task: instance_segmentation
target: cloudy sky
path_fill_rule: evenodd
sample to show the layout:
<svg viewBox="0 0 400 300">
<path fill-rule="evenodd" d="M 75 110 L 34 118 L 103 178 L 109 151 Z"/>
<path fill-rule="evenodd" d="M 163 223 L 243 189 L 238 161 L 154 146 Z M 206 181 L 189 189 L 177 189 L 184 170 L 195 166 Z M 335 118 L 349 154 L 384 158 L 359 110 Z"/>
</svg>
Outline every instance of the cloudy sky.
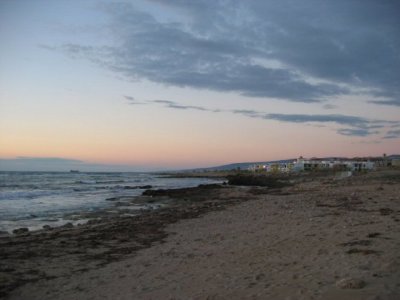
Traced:
<svg viewBox="0 0 400 300">
<path fill-rule="evenodd" d="M 218 1 L 214 0 L 124 1 L 2 0 L 0 8 L 0 169 L 32 168 L 31 162 L 38 166 L 51 165 L 57 169 L 73 165 L 97 167 L 109 165 L 138 170 L 166 169 L 208 166 L 233 162 L 274 160 L 303 156 L 361 156 L 399 153 L 400 147 L 400 3 L 396 1 L 349 0 L 337 1 L 302 0 Z"/>
</svg>

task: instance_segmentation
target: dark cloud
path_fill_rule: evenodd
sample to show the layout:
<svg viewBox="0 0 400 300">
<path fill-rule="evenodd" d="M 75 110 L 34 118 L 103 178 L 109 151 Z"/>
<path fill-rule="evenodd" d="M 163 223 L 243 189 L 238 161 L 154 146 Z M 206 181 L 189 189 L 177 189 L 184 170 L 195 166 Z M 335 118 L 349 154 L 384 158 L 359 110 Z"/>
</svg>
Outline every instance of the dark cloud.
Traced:
<svg viewBox="0 0 400 300">
<path fill-rule="evenodd" d="M 346 128 L 344 129 L 339 129 L 337 132 L 342 135 L 351 136 L 359 136 L 363 137 L 368 136 L 373 134 L 377 134 L 380 132 L 376 131 L 371 131 L 367 129 L 360 128 L 356 129 L 352 128 Z"/>
<path fill-rule="evenodd" d="M 75 58 L 84 58 L 133 79 L 144 79 L 168 85 L 226 92 L 234 92 L 250 97 L 275 98 L 308 103 L 324 101 L 327 97 L 354 93 L 354 87 L 369 89 L 368 96 L 373 98 L 370 103 L 385 105 L 400 106 L 400 58 L 398 54 L 400 50 L 400 5 L 398 1 L 355 0 L 351 1 L 325 1 L 305 0 L 300 3 L 292 0 L 268 1 L 199 0 L 195 1 L 170 0 L 172 1 L 153 1 L 162 12 L 165 7 L 169 7 L 170 21 L 152 15 L 126 3 L 103 3 L 98 7 L 111 18 L 110 29 L 116 42 L 113 46 L 97 46 L 68 43 L 60 46 L 39 45 L 45 49 L 63 51 Z M 330 103 L 324 109 L 334 108 Z"/>
<path fill-rule="evenodd" d="M 128 100 L 135 101 L 135 98 L 131 96 L 125 96 L 127 95 L 123 96 L 124 98 Z"/>
<path fill-rule="evenodd" d="M 198 1 L 153 1 L 161 6 L 168 6 L 176 10 L 175 22 L 162 22 L 128 4 L 104 4 L 102 9 L 113 18 L 112 31 L 119 40 L 118 47 L 95 48 L 90 46 L 68 44 L 65 50 L 75 56 L 86 53 L 116 71 L 123 73 L 129 77 L 142 78 L 169 85 L 221 91 L 237 92 L 246 96 L 278 98 L 302 102 L 318 102 L 329 96 L 350 93 L 341 83 L 371 88 L 371 94 L 384 99 L 372 102 L 378 104 L 399 105 L 400 93 L 400 58 L 398 54 L 400 47 L 400 20 L 399 16 L 400 4 L 396 1 L 316 1 L 312 0 L 302 1 L 301 6 L 294 0 L 271 1 Z M 324 79 L 326 83 L 309 83 L 307 76 Z M 271 60 L 280 62 L 279 68 L 269 65 Z M 187 18 L 182 18 L 182 9 Z"/>
<path fill-rule="evenodd" d="M 124 95 L 123 97 L 127 100 L 128 100 L 130 105 L 142 105 L 147 104 L 149 103 L 138 101 L 133 97 L 132 96 L 128 96 Z"/>
<path fill-rule="evenodd" d="M 169 107 L 177 109 L 185 109 L 183 110 L 190 109 L 204 111 L 208 111 L 208 110 L 204 108 L 199 106 L 195 106 L 181 105 L 180 105 L 173 104 L 169 105 Z"/>
<path fill-rule="evenodd" d="M 271 120 L 275 120 L 283 122 L 298 123 L 330 123 L 335 124 L 341 126 L 350 126 L 353 128 L 342 128 L 337 130 L 337 133 L 341 135 L 352 136 L 360 136 L 362 137 L 379 133 L 380 132 L 372 129 L 381 128 L 385 126 L 377 123 L 386 123 L 385 121 L 371 120 L 355 116 L 351 116 L 335 114 L 327 115 L 318 115 L 296 114 L 264 114 L 262 118 Z"/>
<path fill-rule="evenodd" d="M 130 102 L 129 105 L 144 105 L 148 103 L 138 102 Z"/>
<path fill-rule="evenodd" d="M 378 104 L 399 105 L 400 59 L 398 55 L 400 44 L 399 32 L 400 25 L 398 16 L 399 4 L 394 1 L 303 1 L 301 6 L 291 0 L 281 1 L 255 1 L 247 2 L 215 1 L 191 1 L 187 3 L 179 1 L 160 2 L 160 6 L 167 5 L 177 8 L 177 16 L 184 10 L 189 14 L 189 18 L 177 17 L 175 22 L 162 22 L 147 13 L 141 12 L 128 4 L 105 4 L 102 8 L 113 20 L 111 30 L 119 42 L 115 47 L 96 47 L 88 45 L 65 44 L 60 48 L 75 57 L 85 57 L 132 78 L 145 78 L 152 81 L 176 86 L 234 92 L 253 97 L 271 97 L 303 102 L 317 102 L 331 96 L 349 93 L 348 89 L 343 87 L 343 83 L 359 87 L 369 87 L 373 95 L 384 99 L 372 102 Z M 308 76 L 324 79 L 324 83 L 307 80 Z M 281 63 L 278 67 L 269 65 L 272 61 Z"/>
<path fill-rule="evenodd" d="M 153 100 L 149 102 L 164 104 L 169 105 L 176 104 L 175 102 L 167 100 Z"/>
<path fill-rule="evenodd" d="M 255 118 L 261 118 L 259 117 L 263 114 L 262 113 L 254 110 L 241 109 L 239 110 L 232 110 L 231 112 L 235 114 L 240 114 L 248 117 Z"/>
<path fill-rule="evenodd" d="M 393 139 L 400 138 L 400 130 L 389 130 L 385 136 L 384 138 L 387 139 Z"/>
<path fill-rule="evenodd" d="M 214 110 L 199 106 L 185 105 L 179 104 L 175 102 L 167 100 L 153 100 L 148 102 L 158 103 L 159 104 L 163 104 L 167 107 L 169 108 L 183 110 L 194 110 L 205 111 L 214 112 L 218 112 L 221 110 Z"/>
<path fill-rule="evenodd" d="M 387 127 L 396 127 L 400 126 L 400 122 L 396 121 L 389 121 L 374 119 L 369 119 L 356 116 L 352 116 L 339 114 L 329 114 L 325 115 L 317 114 L 287 114 L 267 113 L 255 110 L 239 109 L 230 110 L 210 109 L 206 107 L 185 105 L 169 100 L 149 100 L 147 103 L 161 104 L 170 109 L 187 110 L 196 110 L 208 112 L 213 112 L 217 113 L 222 112 L 228 112 L 245 116 L 247 117 L 267 120 L 271 120 L 288 123 L 292 123 L 311 124 L 318 127 L 325 127 L 325 124 L 333 124 L 337 126 L 348 126 L 345 128 L 340 128 L 336 130 L 337 134 L 348 136 L 354 136 L 365 137 L 371 135 L 379 134 L 381 132 L 376 129 L 383 129 Z M 399 132 L 400 130 L 390 130 L 387 134 L 387 139 Z"/>
<path fill-rule="evenodd" d="M 400 98 L 396 99 L 390 100 L 381 100 L 373 101 L 369 101 L 369 103 L 379 104 L 380 105 L 385 105 L 400 106 Z"/>
<path fill-rule="evenodd" d="M 346 125 L 359 126 L 363 126 L 369 123 L 368 120 L 360 117 L 335 114 L 327 115 L 320 115 L 298 114 L 266 114 L 262 116 L 264 119 L 268 119 L 295 123 L 318 122 L 324 122 L 322 123 L 328 122 L 341 124 Z"/>
</svg>

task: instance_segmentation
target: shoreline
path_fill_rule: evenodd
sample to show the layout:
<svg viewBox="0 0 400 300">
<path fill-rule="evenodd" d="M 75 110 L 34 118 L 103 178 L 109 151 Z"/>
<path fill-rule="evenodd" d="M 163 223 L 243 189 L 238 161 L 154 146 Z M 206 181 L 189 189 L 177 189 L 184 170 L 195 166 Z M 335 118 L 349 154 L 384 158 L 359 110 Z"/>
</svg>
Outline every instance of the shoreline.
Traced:
<svg viewBox="0 0 400 300">
<path fill-rule="evenodd" d="M 40 177 L 26 177 L 25 174 L 7 178 L 5 190 L 2 190 L 0 204 L 0 236 L 11 234 L 16 230 L 20 231 L 24 230 L 34 231 L 39 230 L 44 226 L 58 227 L 70 223 L 74 224 L 83 223 L 91 217 L 98 218 L 103 214 L 112 213 L 116 210 L 125 210 L 125 214 L 137 214 L 146 209 L 154 209 L 157 205 L 147 205 L 142 201 L 143 207 L 139 204 L 135 206 L 133 199 L 141 196 L 142 192 L 148 189 L 167 188 L 194 187 L 200 184 L 218 182 L 212 178 L 198 178 L 176 179 L 162 177 L 158 178 L 154 176 L 126 177 L 115 176 L 111 173 L 105 173 L 100 177 L 90 177 L 80 174 L 83 178 L 61 173 L 63 176 L 50 179 L 50 184 L 41 186 Z M 51 173 L 44 172 L 45 177 Z M 25 187 L 35 187 L 30 190 Z M 43 178 L 44 183 L 48 178 Z M 17 181 L 14 185 L 13 181 Z"/>
<path fill-rule="evenodd" d="M 368 299 L 369 295 L 378 296 L 382 299 L 393 299 L 400 294 L 398 283 L 400 276 L 399 238 L 400 202 L 399 172 L 389 173 L 376 172 L 339 180 L 323 177 L 278 189 L 224 186 L 209 189 L 193 188 L 178 193 L 153 197 L 175 200 L 177 205 L 146 213 L 137 217 L 107 218 L 74 228 L 62 228 L 13 236 L 0 239 L 0 252 L 1 296 L 11 299 L 61 299 L 111 297 L 107 289 L 118 299 L 160 299 L 169 294 L 174 299 L 204 299 L 210 296 L 219 299 L 252 297 L 256 299 L 280 299 L 296 295 L 295 299 L 334 299 L 339 296 L 345 299 Z M 358 282 L 359 289 L 341 288 L 350 278 Z M 202 279 L 204 291 L 192 285 Z M 97 279 L 106 282 L 97 288 Z M 129 280 L 133 287 L 122 286 Z M 160 272 L 165 275 L 158 279 Z"/>
<path fill-rule="evenodd" d="M 62 226 L 30 231 L 22 231 L 16 234 L 0 236 L 0 298 L 5 296 L 14 289 L 29 282 L 34 282 L 41 279 L 49 279 L 56 278 L 59 274 L 79 272 L 86 269 L 81 267 L 80 262 L 90 265 L 88 269 L 101 266 L 120 259 L 141 249 L 149 247 L 155 242 L 161 241 L 167 236 L 162 230 L 169 224 L 188 218 L 194 218 L 209 211 L 222 209 L 227 205 L 231 205 L 239 200 L 226 199 L 208 200 L 209 192 L 219 193 L 221 189 L 225 190 L 230 188 L 213 184 L 196 187 L 165 190 L 166 194 L 172 192 L 174 199 L 161 195 L 156 197 L 148 196 L 141 196 L 129 197 L 128 201 L 148 203 L 167 203 L 165 207 L 161 207 L 156 210 L 143 210 L 138 215 L 124 216 L 127 211 L 121 210 L 108 212 L 107 210 L 81 214 L 81 218 L 89 218 L 88 222 L 76 227 L 69 223 Z M 61 263 L 64 258 L 79 261 L 68 270 L 55 270 L 55 274 L 42 269 L 41 263 L 36 261 L 29 263 L 36 259 L 45 261 L 48 257 Z M 94 251 L 103 246 L 102 251 Z"/>
</svg>

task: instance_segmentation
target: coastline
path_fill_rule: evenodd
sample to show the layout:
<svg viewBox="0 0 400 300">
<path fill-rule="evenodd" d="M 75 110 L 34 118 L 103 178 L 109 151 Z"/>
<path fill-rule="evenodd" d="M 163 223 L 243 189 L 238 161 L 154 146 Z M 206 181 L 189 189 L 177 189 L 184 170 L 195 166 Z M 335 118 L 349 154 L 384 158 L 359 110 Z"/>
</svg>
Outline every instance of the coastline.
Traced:
<svg viewBox="0 0 400 300">
<path fill-rule="evenodd" d="M 145 189 L 194 187 L 200 184 L 220 182 L 214 179 L 206 178 L 168 178 L 147 173 L 120 173 L 116 172 L 90 173 L 83 173 L 73 174 L 65 172 L 52 173 L 48 172 L 3 172 L 0 185 L 0 235 L 11 233 L 16 229 L 25 228 L 31 231 L 40 229 L 44 226 L 58 227 L 70 223 L 74 225 L 82 224 L 92 218 L 98 218 L 107 213 L 112 214 L 116 210 L 125 210 L 126 215 L 138 214 L 141 210 L 157 208 L 157 204 L 138 203 L 136 207 L 133 198 L 141 195 Z"/>
<path fill-rule="evenodd" d="M 134 217 L 106 217 L 78 227 L 53 229 L 0 238 L 1 296 L 11 299 L 107 299 L 111 298 L 126 299 L 208 299 L 240 299 L 244 298 L 263 299 L 337 299 L 396 299 L 400 294 L 400 271 L 399 243 L 400 199 L 399 172 L 389 173 L 373 172 L 339 180 L 323 177 L 276 189 L 226 186 L 207 188 L 190 188 L 178 193 L 153 197 L 158 201 L 170 199 L 169 206 Z M 349 282 L 350 278 L 358 289 L 352 288 Z"/>
</svg>

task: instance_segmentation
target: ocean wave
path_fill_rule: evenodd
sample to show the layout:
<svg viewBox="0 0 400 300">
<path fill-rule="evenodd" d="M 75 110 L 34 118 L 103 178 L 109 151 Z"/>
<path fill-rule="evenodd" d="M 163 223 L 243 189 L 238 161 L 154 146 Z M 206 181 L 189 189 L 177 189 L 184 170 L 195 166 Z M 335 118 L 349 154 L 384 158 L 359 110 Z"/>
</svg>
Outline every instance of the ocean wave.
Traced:
<svg viewBox="0 0 400 300">
<path fill-rule="evenodd" d="M 79 184 L 112 184 L 123 183 L 126 181 L 122 180 L 79 180 L 74 182 L 74 183 Z"/>
<path fill-rule="evenodd" d="M 58 191 L 52 191 L 34 190 L 32 191 L 16 191 L 0 192 L 0 200 L 21 200 L 32 199 L 45 196 L 58 195 L 63 193 Z"/>
<path fill-rule="evenodd" d="M 122 180 L 99 180 L 95 182 L 98 184 L 106 184 L 119 183 L 123 183 L 126 181 Z"/>
<path fill-rule="evenodd" d="M 74 182 L 76 184 L 95 184 L 97 183 L 96 180 L 79 180 Z"/>
<path fill-rule="evenodd" d="M 5 184 L 0 184 L 0 189 L 4 188 L 8 188 L 8 189 L 12 188 L 16 188 L 23 189 L 23 188 L 28 189 L 36 189 L 41 188 L 37 185 L 31 184 L 14 184 L 16 183 L 10 184 L 12 183 L 8 184 L 7 183 Z"/>
</svg>

